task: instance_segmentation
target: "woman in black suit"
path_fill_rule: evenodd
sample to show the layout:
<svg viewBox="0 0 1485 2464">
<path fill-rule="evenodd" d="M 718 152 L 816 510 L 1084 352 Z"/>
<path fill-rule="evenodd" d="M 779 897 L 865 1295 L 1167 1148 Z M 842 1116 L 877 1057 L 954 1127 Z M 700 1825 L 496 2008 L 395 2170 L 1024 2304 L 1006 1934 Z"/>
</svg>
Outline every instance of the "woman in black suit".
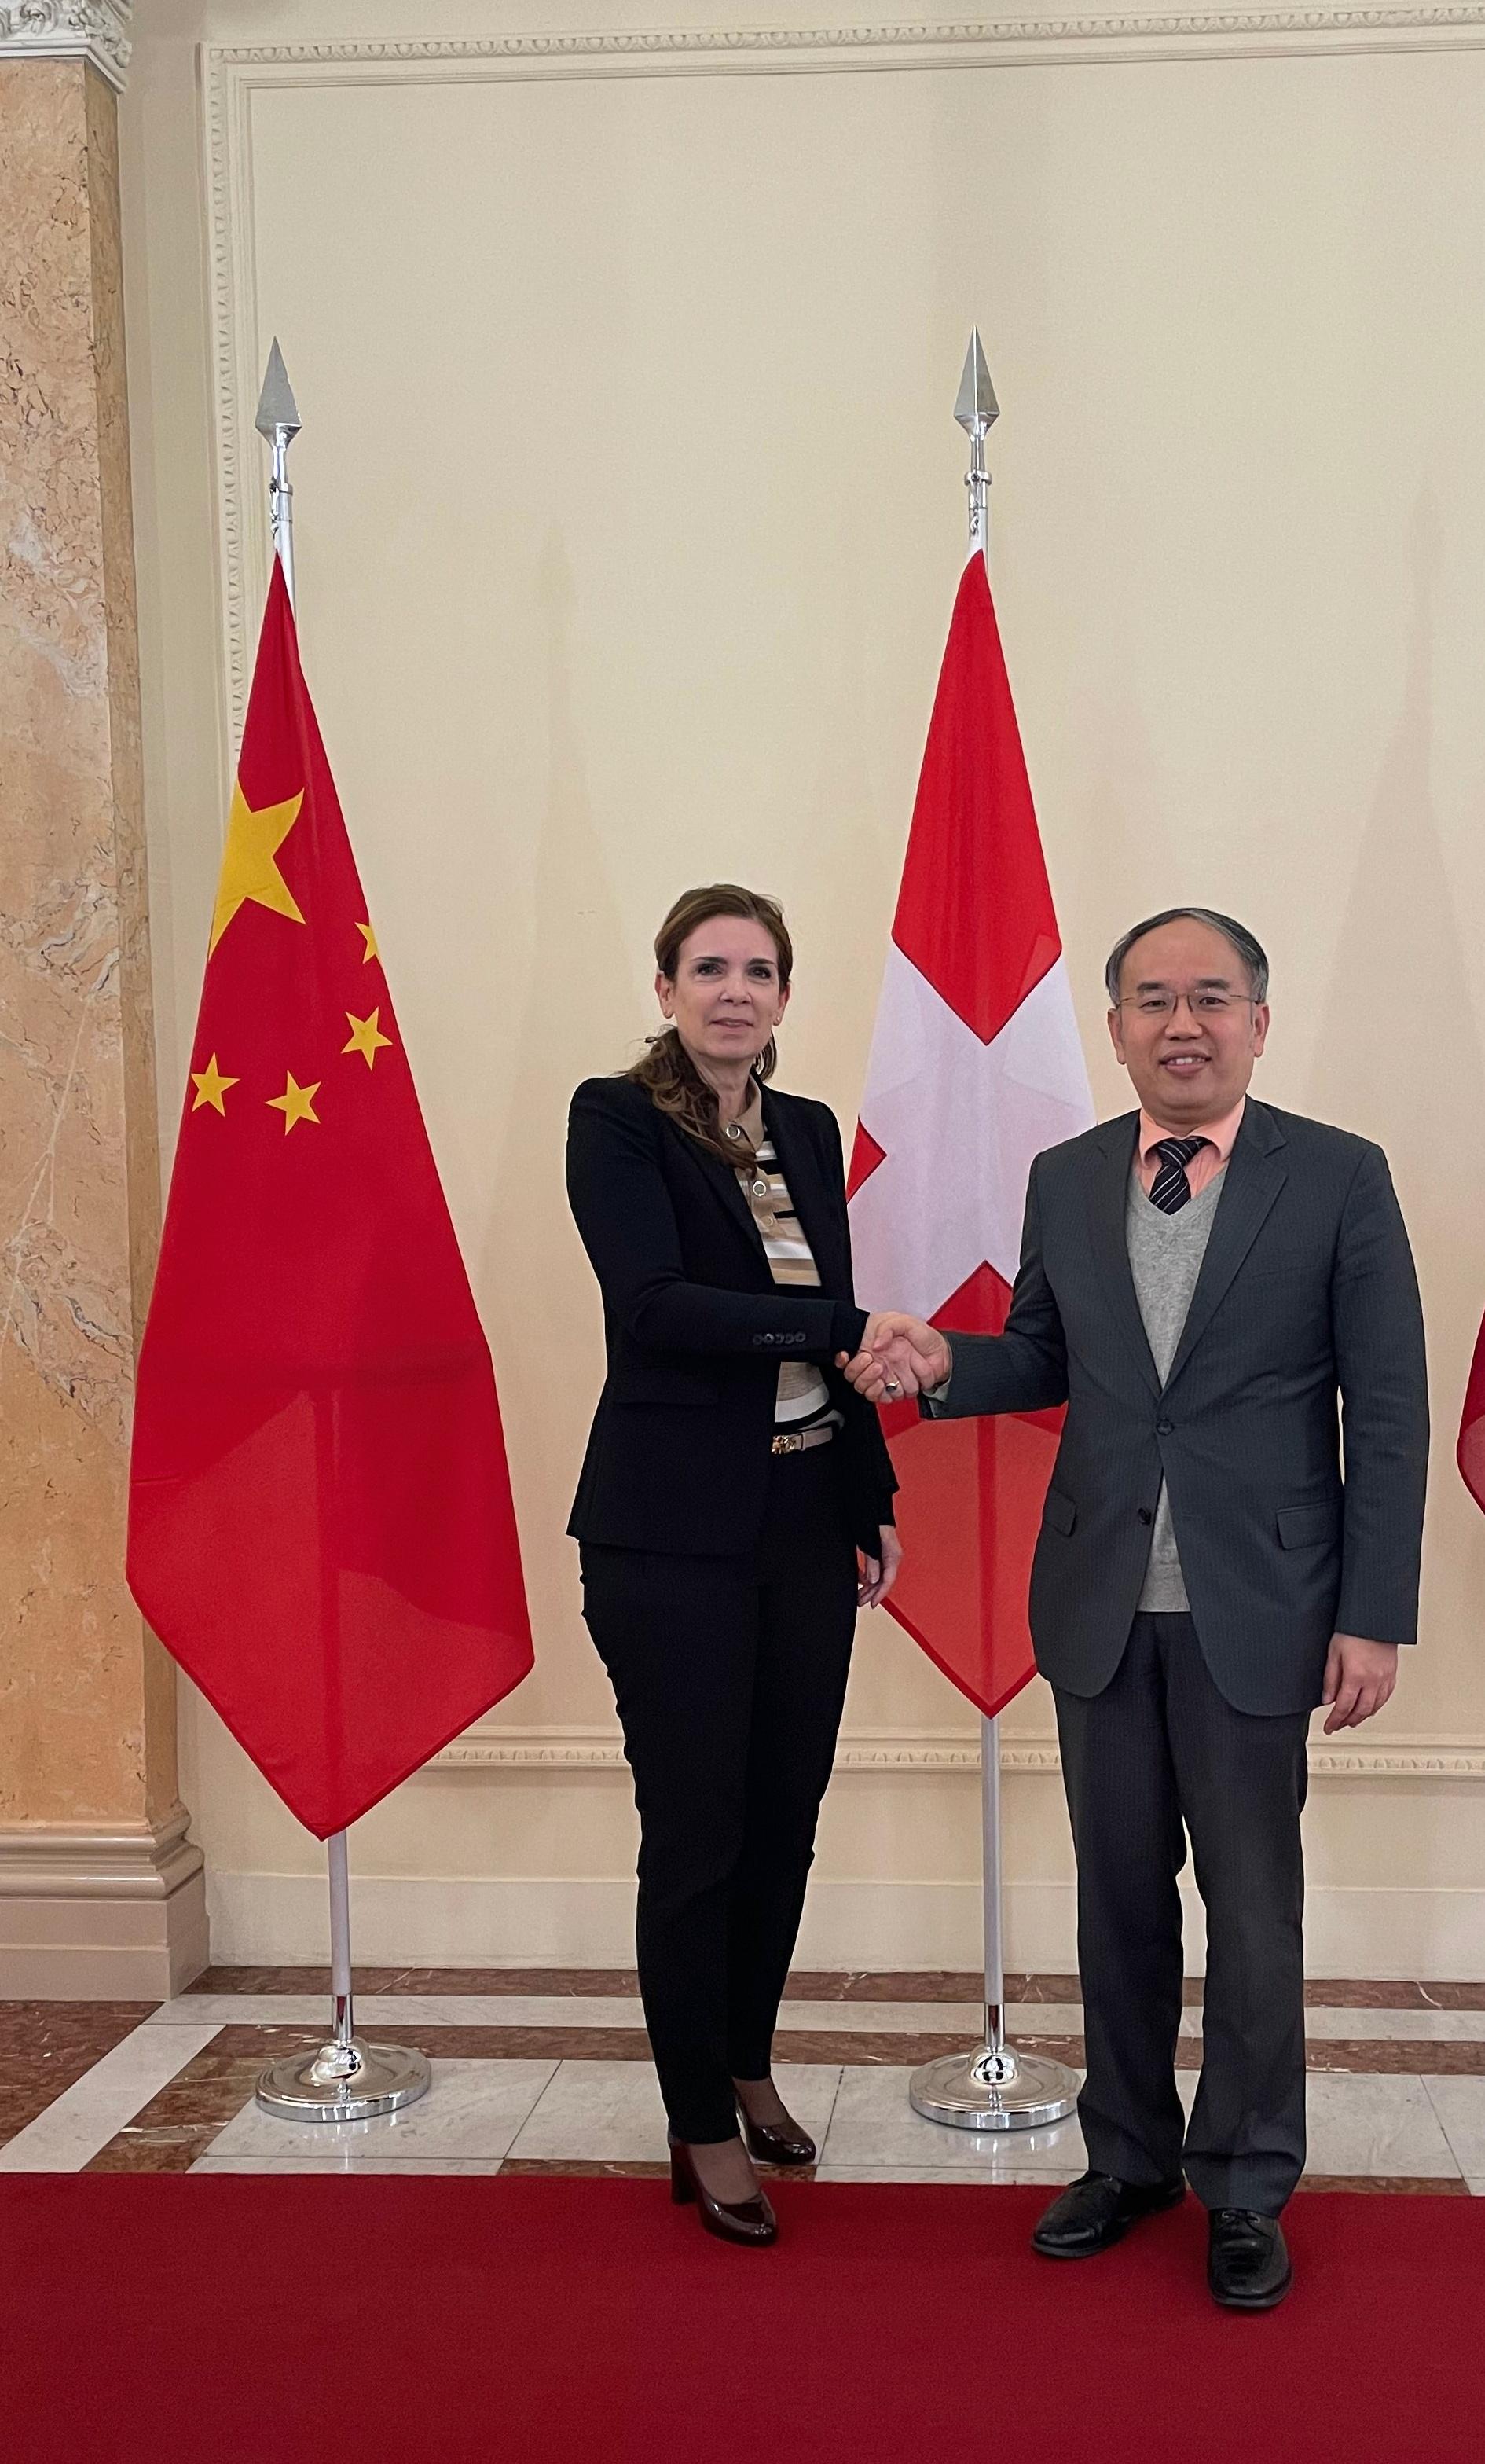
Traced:
<svg viewBox="0 0 1485 2464">
<path fill-rule="evenodd" d="M 734 2241 L 772 2242 L 777 2228 L 750 2159 L 808 2164 L 816 2148 L 784 2108 L 770 2076 L 772 2038 L 802 1905 L 819 1803 L 830 1774 L 858 1607 L 885 1598 L 901 1555 L 891 1519 L 895 1478 L 877 1417 L 833 1365 L 869 1341 L 872 1322 L 854 1303 L 840 1129 L 826 1105 L 768 1088 L 791 982 L 793 947 L 775 903 L 728 884 L 682 897 L 658 934 L 656 993 L 668 1026 L 626 1075 L 586 1081 L 572 1100 L 567 1157 L 569 1201 L 602 1292 L 608 1366 L 568 1529 L 580 1543 L 585 1621 L 612 1679 L 642 1820 L 637 1933 L 640 1987 L 670 2130 L 672 2195 L 698 2203 L 707 2229 Z"/>
</svg>

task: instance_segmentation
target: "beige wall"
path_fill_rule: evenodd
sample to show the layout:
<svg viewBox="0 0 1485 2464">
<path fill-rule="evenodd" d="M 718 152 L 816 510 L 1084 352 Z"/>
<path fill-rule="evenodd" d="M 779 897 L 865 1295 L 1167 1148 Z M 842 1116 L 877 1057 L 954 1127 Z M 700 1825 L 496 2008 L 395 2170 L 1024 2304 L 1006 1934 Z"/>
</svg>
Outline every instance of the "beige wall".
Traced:
<svg viewBox="0 0 1485 2464">
<path fill-rule="evenodd" d="M 561 31 L 560 8 L 449 5 L 439 23 L 487 48 L 392 57 L 423 31 L 413 6 L 171 6 L 142 7 L 125 115 L 131 348 L 162 1101 L 168 1143 L 186 1067 L 244 672 L 265 576 L 261 451 L 250 426 L 265 352 L 279 334 L 306 426 L 294 451 L 304 653 L 500 1381 L 539 1645 L 537 1671 L 464 1756 L 411 1782 L 354 1836 L 360 1949 L 383 1957 L 622 1956 L 634 1828 L 562 1526 L 601 1368 L 599 1304 L 561 1198 L 562 1110 L 579 1076 L 622 1064 L 649 1022 L 647 940 L 682 884 L 733 874 L 784 895 L 800 953 L 782 1078 L 854 1114 L 934 674 L 962 551 L 962 440 L 950 416 L 969 323 L 978 319 L 1005 412 L 992 441 L 994 579 L 1099 1104 L 1121 1107 L 1098 990 L 1104 947 L 1136 913 L 1191 896 L 1245 914 L 1272 949 L 1277 1022 L 1259 1089 L 1383 1139 L 1415 1236 L 1430 1324 L 1438 1438 L 1420 1651 L 1385 1720 L 1318 1765 L 1310 1830 L 1313 1965 L 1342 1972 L 1478 1973 L 1485 1930 L 1485 1529 L 1452 1469 L 1452 1430 L 1485 1285 L 1485 833 L 1480 832 L 1485 543 L 1485 36 L 1396 33 L 1371 53 L 1320 33 L 560 52 L 489 48 L 502 34 Z M 975 1956 L 978 1831 L 967 1706 L 884 1617 L 865 1621 L 805 1942 L 813 1958 L 904 1964 Z M 186 1793 L 212 1870 L 218 1956 L 312 1954 L 323 1927 L 318 1855 L 186 1688 Z M 1071 1864 L 1039 1685 L 1009 1715 L 1006 1854 L 1014 1959 L 1068 1964 Z M 672 0 L 672 20 L 716 34 L 727 15 Z M 575 2 L 572 24 L 621 30 L 625 12 Z"/>
</svg>

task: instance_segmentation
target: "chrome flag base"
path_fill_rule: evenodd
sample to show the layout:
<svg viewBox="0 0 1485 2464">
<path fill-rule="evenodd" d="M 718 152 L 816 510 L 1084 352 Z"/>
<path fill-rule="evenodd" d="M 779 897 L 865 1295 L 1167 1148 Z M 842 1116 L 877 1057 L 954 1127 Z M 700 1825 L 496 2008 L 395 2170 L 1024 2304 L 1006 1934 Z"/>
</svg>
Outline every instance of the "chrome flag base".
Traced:
<svg viewBox="0 0 1485 2464">
<path fill-rule="evenodd" d="M 314 2123 L 358 2123 L 392 2114 L 426 2095 L 431 2083 L 430 2062 L 419 2050 L 399 2045 L 368 2044 L 356 2033 L 352 1989 L 347 1837 L 343 1830 L 327 1838 L 330 1895 L 332 2035 L 315 2051 L 300 2050 L 268 2065 L 259 2081 L 255 2101 L 266 2111 L 285 2120 Z"/>
<path fill-rule="evenodd" d="M 348 2041 L 331 2040 L 314 2052 L 301 2051 L 270 2064 L 259 2081 L 255 2101 L 268 2112 L 287 2120 L 338 2123 L 363 2121 L 395 2112 L 423 2097 L 432 2081 L 427 2058 L 416 2049 L 387 2044 L 371 2045 L 354 2035 Z"/>
<path fill-rule="evenodd" d="M 953 2127 L 980 2131 L 1046 2127 L 1067 2119 L 1075 2111 L 1079 2085 L 1077 2074 L 1063 2062 L 1042 2056 L 1017 2053 L 1011 2045 L 985 2043 L 974 2053 L 941 2057 L 916 2070 L 908 2085 L 911 2108 L 928 2120 Z"/>
</svg>

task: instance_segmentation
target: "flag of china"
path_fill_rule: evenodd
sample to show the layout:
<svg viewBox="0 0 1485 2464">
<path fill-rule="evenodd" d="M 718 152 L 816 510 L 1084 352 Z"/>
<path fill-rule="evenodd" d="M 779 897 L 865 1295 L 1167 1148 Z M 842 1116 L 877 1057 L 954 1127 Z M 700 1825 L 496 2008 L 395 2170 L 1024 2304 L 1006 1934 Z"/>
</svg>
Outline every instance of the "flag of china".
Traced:
<svg viewBox="0 0 1485 2464">
<path fill-rule="evenodd" d="M 347 1826 L 520 1681 L 533 1661 L 528 1618 L 493 1371 L 435 1168 L 327 759 L 300 669 L 289 594 L 275 560 L 243 740 L 157 1278 L 139 1367 L 131 1476 L 127 1578 L 145 1617 L 297 1817 L 320 1837 Z"/>
</svg>

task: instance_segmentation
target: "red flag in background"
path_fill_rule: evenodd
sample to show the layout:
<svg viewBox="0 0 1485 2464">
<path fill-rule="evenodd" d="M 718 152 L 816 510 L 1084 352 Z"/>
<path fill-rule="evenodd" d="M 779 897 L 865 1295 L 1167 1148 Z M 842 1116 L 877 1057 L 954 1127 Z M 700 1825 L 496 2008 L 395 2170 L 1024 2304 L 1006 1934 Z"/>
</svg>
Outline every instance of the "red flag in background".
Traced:
<svg viewBox="0 0 1485 2464">
<path fill-rule="evenodd" d="M 1016 1269 L 1029 1169 L 1037 1153 L 1091 1126 L 1093 1111 L 984 559 L 974 552 L 960 583 L 928 736 L 882 991 L 851 1171 L 851 1219 L 857 1294 L 865 1309 L 904 1309 L 945 1327 L 994 1333 L 1002 1328 Z M 1031 1559 L 1062 1416 L 1060 1412 L 928 1424 L 906 1402 L 883 1414 L 900 1488 L 895 1507 L 906 1555 L 888 1609 L 972 1702 L 993 1717 L 1035 1673 L 1026 1606 Z"/>
<path fill-rule="evenodd" d="M 1481 1326 L 1474 1352 L 1463 1407 L 1457 1445 L 1457 1460 L 1462 1476 L 1477 1506 L 1485 1511 L 1485 1322 Z"/>
<path fill-rule="evenodd" d="M 144 1616 L 296 1816 L 320 1837 L 346 1827 L 517 1683 L 533 1663 L 529 1623 L 492 1367 L 441 1188 L 323 746 L 301 672 L 289 595 L 275 559 L 243 740 L 160 1261 L 140 1364 L 131 1472 L 128 1580 Z"/>
</svg>

